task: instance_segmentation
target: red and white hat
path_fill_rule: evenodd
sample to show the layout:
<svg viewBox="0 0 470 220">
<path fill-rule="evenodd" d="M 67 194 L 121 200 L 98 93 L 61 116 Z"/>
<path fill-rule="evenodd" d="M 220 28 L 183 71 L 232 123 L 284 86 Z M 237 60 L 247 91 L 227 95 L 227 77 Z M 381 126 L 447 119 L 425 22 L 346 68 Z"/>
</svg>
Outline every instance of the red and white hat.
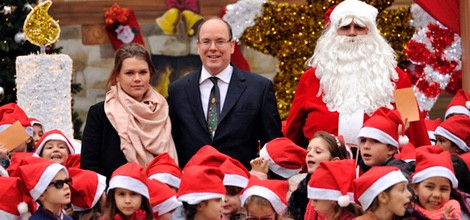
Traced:
<svg viewBox="0 0 470 220">
<path fill-rule="evenodd" d="M 348 16 L 352 16 L 357 17 L 364 19 L 370 23 L 375 26 L 376 24 L 376 18 L 378 14 L 378 10 L 374 7 L 362 1 L 356 0 L 345 0 L 337 5 L 333 10 L 329 16 L 331 24 L 335 26 L 339 25 L 339 21 L 344 18 Z"/>
<path fill-rule="evenodd" d="M 9 176 L 15 177 L 19 177 L 20 176 L 19 171 L 19 167 L 25 165 L 29 164 L 40 163 L 48 160 L 38 157 L 32 156 L 34 155 L 30 152 L 18 152 L 14 154 L 13 154 L 10 162 L 10 166 L 6 169 L 9 174 Z"/>
<path fill-rule="evenodd" d="M 36 145 L 36 150 L 35 148 L 34 154 L 35 156 L 39 156 L 41 153 L 46 143 L 51 140 L 57 140 L 65 142 L 70 152 L 70 154 L 74 154 L 75 152 L 75 150 L 72 144 L 68 138 L 59 130 L 55 129 L 43 133 L 45 134 L 41 137 Z"/>
<path fill-rule="evenodd" d="M 146 172 L 149 179 L 159 180 L 160 181 L 176 188 L 179 188 L 181 180 L 182 174 L 181 170 L 175 162 L 169 155 L 169 154 L 165 152 L 159 155 L 152 160 L 146 168 Z"/>
<path fill-rule="evenodd" d="M 68 170 L 71 178 L 73 179 L 72 183 L 71 192 L 71 201 L 72 207 L 74 211 L 83 211 L 91 209 L 97 204 L 104 192 L 106 187 L 106 177 L 93 171 L 76 168 L 69 168 Z"/>
<path fill-rule="evenodd" d="M 278 215 L 283 215 L 287 206 L 287 202 L 286 197 L 289 187 L 288 180 L 275 180 L 271 179 L 261 180 L 255 176 L 252 176 L 249 181 L 248 185 L 241 193 L 240 199 L 243 207 L 245 203 L 250 196 L 255 195 L 267 199 L 271 204 L 274 209 Z"/>
<path fill-rule="evenodd" d="M 352 183 L 355 177 L 355 160 L 349 159 L 343 160 L 321 162 L 318 167 L 312 175 L 308 183 L 308 198 L 311 199 L 324 200 L 337 201 L 340 207 L 345 207 L 354 201 L 354 197 Z"/>
<path fill-rule="evenodd" d="M 414 145 L 411 143 L 406 144 L 408 145 L 404 145 L 400 146 L 400 152 L 394 155 L 394 158 L 401 160 L 402 160 L 408 163 L 411 162 L 416 161 L 416 154 Z"/>
<path fill-rule="evenodd" d="M 186 202 L 191 205 L 197 204 L 201 202 L 206 200 L 219 198 L 223 198 L 225 194 L 225 188 L 223 184 L 223 179 L 224 175 L 220 169 L 215 167 L 207 166 L 200 166 L 192 165 L 194 166 L 185 167 L 183 170 L 183 174 L 180 187 L 178 190 L 177 197 L 179 201 Z"/>
<path fill-rule="evenodd" d="M 62 165 L 51 161 L 46 161 L 27 165 L 20 166 L 19 169 L 20 177 L 23 181 L 26 188 L 33 199 L 35 201 L 42 195 L 59 171 L 64 170 L 68 177 L 68 172 L 66 168 Z"/>
<path fill-rule="evenodd" d="M 251 176 L 249 172 L 239 161 L 235 160 L 226 159 L 224 163 L 219 167 L 222 172 L 224 173 L 223 184 L 226 186 L 236 186 L 241 188 L 245 188 L 248 184 L 250 176 Z"/>
<path fill-rule="evenodd" d="M 358 138 L 371 138 L 385 144 L 391 145 L 399 149 L 399 145 L 405 145 L 409 143 L 409 138 L 405 135 L 405 128 L 403 120 L 401 118 L 400 113 L 396 110 L 391 110 L 385 107 L 381 107 L 373 113 L 373 114 L 364 124 L 360 131 L 359 130 Z M 401 128 L 401 136 L 399 136 L 399 128 Z"/>
<path fill-rule="evenodd" d="M 38 125 L 42 128 L 43 132 L 44 132 L 46 131 L 43 124 L 38 119 L 31 117 L 29 117 L 29 119 L 31 126 Z"/>
<path fill-rule="evenodd" d="M 227 155 L 220 152 L 212 146 L 208 145 L 205 145 L 196 152 L 191 158 L 185 166 L 185 168 L 190 166 L 197 165 L 210 166 L 215 167 L 219 167 L 227 158 L 231 158 L 231 157 Z"/>
<path fill-rule="evenodd" d="M 6 129 L 16 122 L 17 121 L 19 121 L 21 125 L 25 128 L 26 133 L 28 133 L 28 135 L 32 137 L 33 135 L 33 129 L 30 122 L 28 117 L 24 111 L 15 103 L 11 103 L 0 106 L 0 132 L 4 131 Z"/>
<path fill-rule="evenodd" d="M 465 91 L 464 89 L 460 89 L 455 95 L 449 104 L 446 110 L 445 114 L 445 118 L 452 114 L 463 114 L 469 117 L 470 117 L 470 94 Z"/>
<path fill-rule="evenodd" d="M 387 166 L 375 166 L 355 180 L 354 181 L 354 194 L 355 200 L 359 202 L 365 212 L 369 208 L 374 199 L 382 192 L 392 186 L 398 183 L 403 182 L 408 182 L 408 181 L 401 171 L 397 167 Z"/>
<path fill-rule="evenodd" d="M 31 214 L 28 210 L 27 204 L 24 201 L 23 195 L 24 195 L 23 189 L 21 185 L 21 180 L 16 177 L 0 177 L 0 219 L 5 220 L 18 220 L 20 219 L 25 220 L 30 218 Z"/>
<path fill-rule="evenodd" d="M 109 182 L 108 193 L 110 189 L 120 188 L 132 191 L 140 194 L 150 200 L 149 190 L 147 184 L 147 177 L 145 173 L 144 168 L 135 162 L 130 162 L 121 166 L 114 171 Z"/>
<path fill-rule="evenodd" d="M 439 154 L 423 152 L 424 151 L 416 151 L 416 165 L 415 172 L 412 176 L 412 183 L 419 183 L 429 178 L 434 177 L 443 177 L 448 179 L 452 184 L 453 189 L 458 187 L 458 181 L 455 175 L 451 158 L 451 154 L 447 151 L 443 151 Z"/>
<path fill-rule="evenodd" d="M 158 213 L 158 217 L 159 216 L 163 215 L 173 210 L 182 205 L 182 204 L 176 197 L 176 192 L 169 187 L 169 186 L 164 183 L 157 180 L 148 180 L 147 182 L 149 187 L 150 193 L 150 203 L 152 207 L 154 213 Z"/>
<path fill-rule="evenodd" d="M 435 131 L 437 127 L 441 124 L 441 120 L 442 119 L 438 118 L 433 120 L 428 119 L 424 121 L 425 123 L 426 128 L 428 133 L 429 138 L 432 144 L 435 144 L 436 140 L 435 135 Z"/>
<path fill-rule="evenodd" d="M 64 165 L 69 169 L 70 168 L 80 168 L 80 166 L 81 154 L 70 154 L 66 161 Z"/>
<path fill-rule="evenodd" d="M 460 149 L 465 152 L 470 152 L 470 118 L 466 116 L 460 115 L 456 115 L 448 119 L 443 122 L 436 128 L 435 135 L 439 135 L 444 137 L 456 145 Z"/>
<path fill-rule="evenodd" d="M 260 157 L 268 159 L 268 165 L 270 170 L 276 174 L 286 179 L 291 177 L 301 172 L 304 167 L 306 167 L 305 159 L 307 154 L 307 150 L 297 145 L 291 140 L 285 137 L 280 138 L 276 138 L 266 143 L 259 153 Z"/>
</svg>

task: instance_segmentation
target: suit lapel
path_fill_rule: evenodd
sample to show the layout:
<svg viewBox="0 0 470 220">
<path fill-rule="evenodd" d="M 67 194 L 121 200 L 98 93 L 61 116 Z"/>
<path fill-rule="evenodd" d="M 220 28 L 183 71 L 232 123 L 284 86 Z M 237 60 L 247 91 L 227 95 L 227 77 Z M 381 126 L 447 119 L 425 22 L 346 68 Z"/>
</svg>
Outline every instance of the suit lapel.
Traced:
<svg viewBox="0 0 470 220">
<path fill-rule="evenodd" d="M 243 72 L 242 72 L 234 66 L 233 72 L 226 96 L 224 105 L 220 116 L 219 117 L 219 124 L 221 123 L 234 106 L 247 86 L 245 81 L 246 79 Z"/>
<path fill-rule="evenodd" d="M 200 72 L 192 75 L 194 76 L 188 79 L 188 84 L 185 89 L 186 95 L 190 104 L 193 113 L 197 119 L 197 120 L 206 131 L 208 132 L 207 122 L 206 122 L 202 106 L 200 93 L 199 84 L 199 80 Z"/>
</svg>

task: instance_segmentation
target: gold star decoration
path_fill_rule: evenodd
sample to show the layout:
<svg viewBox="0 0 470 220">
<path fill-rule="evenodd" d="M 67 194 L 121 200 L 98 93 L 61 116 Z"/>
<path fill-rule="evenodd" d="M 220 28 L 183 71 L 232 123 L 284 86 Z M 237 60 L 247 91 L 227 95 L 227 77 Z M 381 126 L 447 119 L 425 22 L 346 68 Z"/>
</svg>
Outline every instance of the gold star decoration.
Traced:
<svg viewBox="0 0 470 220">
<path fill-rule="evenodd" d="M 301 75 L 307 69 L 304 65 L 308 58 L 312 56 L 317 40 L 320 36 L 325 26 L 324 12 L 331 6 L 342 1 L 334 0 L 322 0 L 320 1 L 310 1 L 305 5 L 271 2 L 269 1 L 264 4 L 262 15 L 255 20 L 255 25 L 246 29 L 240 39 L 244 45 L 275 57 L 279 60 L 278 70 L 273 80 L 279 110 L 282 119 L 286 119 Z M 410 6 L 392 10 L 384 10 L 388 7 L 393 4 L 393 0 L 370 0 L 366 2 L 379 9 L 379 14 L 377 20 L 377 25 L 380 31 L 389 42 L 396 52 L 398 60 L 400 61 L 405 59 L 405 50 L 406 44 L 413 34 L 414 29 L 409 24 L 411 17 Z"/>
<path fill-rule="evenodd" d="M 48 10 L 52 3 L 50 0 L 47 0 L 35 7 L 27 16 L 24 23 L 23 30 L 25 34 L 27 39 L 33 44 L 40 46 L 45 46 L 53 44 L 56 42 L 60 35 L 60 27 L 57 21 L 53 20 L 53 18 L 48 14 Z"/>
</svg>

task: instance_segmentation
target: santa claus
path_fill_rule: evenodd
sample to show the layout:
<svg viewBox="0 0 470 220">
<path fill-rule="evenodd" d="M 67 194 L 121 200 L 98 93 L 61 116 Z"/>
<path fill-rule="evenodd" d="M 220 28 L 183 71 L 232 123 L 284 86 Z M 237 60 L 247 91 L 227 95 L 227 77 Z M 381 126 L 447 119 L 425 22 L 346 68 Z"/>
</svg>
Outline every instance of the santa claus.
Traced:
<svg viewBox="0 0 470 220">
<path fill-rule="evenodd" d="M 365 120 L 369 118 L 375 110 L 381 107 L 394 108 L 394 102 L 393 91 L 397 88 L 411 87 L 411 83 L 407 75 L 397 67 L 396 56 L 394 51 L 377 29 L 376 23 L 377 9 L 361 1 L 355 0 L 345 0 L 325 13 L 327 21 L 327 27 L 318 41 L 313 55 L 305 64 L 311 68 L 303 74 L 298 85 L 284 132 L 286 137 L 290 138 L 299 145 L 306 147 L 309 140 L 316 131 L 322 130 L 336 135 L 341 134 L 347 144 L 358 145 L 357 135 Z M 416 126 L 423 131 L 424 137 L 409 135 L 412 142 L 417 146 L 429 143 L 425 131 L 424 123 L 419 122 Z"/>
</svg>

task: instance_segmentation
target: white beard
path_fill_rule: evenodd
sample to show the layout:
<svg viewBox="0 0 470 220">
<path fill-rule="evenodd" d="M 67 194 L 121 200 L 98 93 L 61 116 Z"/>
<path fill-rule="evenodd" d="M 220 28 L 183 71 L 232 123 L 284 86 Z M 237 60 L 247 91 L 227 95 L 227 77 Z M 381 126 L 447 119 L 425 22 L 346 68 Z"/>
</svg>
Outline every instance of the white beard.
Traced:
<svg viewBox="0 0 470 220">
<path fill-rule="evenodd" d="M 363 109 L 366 114 L 370 115 L 377 109 L 381 107 L 394 108 L 390 103 L 394 101 L 393 94 L 395 85 L 393 81 L 398 81 L 398 75 L 395 69 L 396 65 L 395 54 L 393 50 L 381 35 L 372 31 L 367 35 L 361 35 L 353 37 L 343 36 L 339 36 L 330 29 L 319 39 L 314 55 L 306 64 L 316 68 L 316 75 L 320 82 L 320 89 L 318 95 L 323 94 L 323 100 L 331 112 L 336 111 L 340 113 L 350 114 L 359 109 Z"/>
</svg>

